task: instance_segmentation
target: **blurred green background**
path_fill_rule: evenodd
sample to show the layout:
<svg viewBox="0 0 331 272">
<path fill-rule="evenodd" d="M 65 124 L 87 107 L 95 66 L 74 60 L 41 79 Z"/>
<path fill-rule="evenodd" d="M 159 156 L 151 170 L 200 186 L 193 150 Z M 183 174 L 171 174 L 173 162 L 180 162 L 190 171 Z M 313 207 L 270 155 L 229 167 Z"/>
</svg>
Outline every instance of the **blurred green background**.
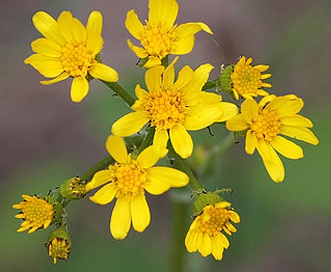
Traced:
<svg viewBox="0 0 331 272">
<path fill-rule="evenodd" d="M 143 71 L 134 65 L 138 58 L 126 47 L 126 39 L 131 37 L 123 25 L 128 10 L 135 9 L 143 21 L 147 15 L 147 1 L 124 0 L 65 1 L 35 0 L 27 1 L 3 0 L 0 11 L 1 52 L 0 81 L 0 145 L 1 149 L 0 166 L 0 219 L 0 266 L 2 272 L 17 271 L 167 271 L 171 247 L 170 243 L 172 211 L 171 192 L 160 196 L 148 196 L 152 214 L 152 223 L 142 235 L 132 231 L 124 241 L 114 241 L 109 232 L 109 216 L 113 205 L 98 206 L 86 199 L 72 203 L 67 208 L 69 225 L 73 242 L 72 252 L 68 263 L 60 261 L 54 266 L 44 246 L 50 230 L 41 230 L 31 235 L 16 232 L 21 222 L 13 216 L 18 212 L 10 206 L 21 201 L 21 194 L 46 193 L 66 179 L 83 172 L 106 155 L 104 145 L 112 122 L 129 109 L 99 82 L 93 81 L 87 98 L 80 104 L 73 104 L 69 98 L 70 81 L 44 87 L 37 82 L 43 78 L 22 61 L 31 54 L 30 42 L 40 36 L 31 23 L 31 17 L 37 10 L 45 10 L 56 18 L 62 10 L 69 10 L 85 24 L 91 10 L 101 10 L 104 17 L 104 40 L 103 61 L 116 69 L 120 75 L 120 83 L 132 93 L 136 83 L 144 84 Z M 215 160 L 210 175 L 203 181 L 207 189 L 231 187 L 235 193 L 225 195 L 241 216 L 242 222 L 237 225 L 238 232 L 229 238 L 231 245 L 221 262 L 214 261 L 212 257 L 203 258 L 197 253 L 184 255 L 186 271 L 292 271 L 296 272 L 329 271 L 331 264 L 331 194 L 329 167 L 331 146 L 330 139 L 330 85 L 331 3 L 327 0 L 311 1 L 305 0 L 281 1 L 243 0 L 181 0 L 178 22 L 203 21 L 213 29 L 214 37 L 201 32 L 197 35 L 195 47 L 191 54 L 180 58 L 177 69 L 188 63 L 194 69 L 202 63 L 211 62 L 215 67 L 214 77 L 222 63 L 234 63 L 241 54 L 253 57 L 255 64 L 270 64 L 272 91 L 279 94 L 293 92 L 304 99 L 305 105 L 302 114 L 310 118 L 315 125 L 313 130 L 321 141 L 317 148 L 301 142 L 306 157 L 297 161 L 283 159 L 286 169 L 286 178 L 282 184 L 274 184 L 269 178 L 259 157 L 245 155 L 243 142 L 239 143 Z M 214 138 L 205 130 L 194 133 L 195 144 L 214 143 L 226 134 L 221 126 L 213 126 Z M 190 222 L 189 216 L 183 230 L 187 229 Z M 183 236 L 177 241 L 184 246 Z"/>
</svg>

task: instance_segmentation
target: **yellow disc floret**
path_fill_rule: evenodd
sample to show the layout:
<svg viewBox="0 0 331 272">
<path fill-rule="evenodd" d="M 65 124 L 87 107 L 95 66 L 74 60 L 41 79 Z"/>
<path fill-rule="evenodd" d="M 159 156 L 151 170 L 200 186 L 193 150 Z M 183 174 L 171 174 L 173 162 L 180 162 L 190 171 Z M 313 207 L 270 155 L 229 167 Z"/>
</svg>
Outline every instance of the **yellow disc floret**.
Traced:
<svg viewBox="0 0 331 272">
<path fill-rule="evenodd" d="M 151 125 L 166 130 L 171 128 L 177 124 L 182 124 L 185 119 L 185 112 L 186 108 L 182 93 L 177 90 L 166 90 L 150 94 L 149 99 L 144 101 L 145 108 L 150 114 Z"/>
<path fill-rule="evenodd" d="M 14 217 L 23 219 L 25 221 L 21 224 L 21 228 L 16 231 L 21 232 L 30 229 L 28 232 L 29 234 L 34 232 L 40 228 L 47 228 L 51 223 L 53 219 L 54 215 L 54 209 L 53 205 L 49 203 L 45 200 L 35 196 L 23 195 L 21 196 L 25 199 L 19 204 L 14 204 L 12 208 L 21 210 L 21 213 Z"/>
<path fill-rule="evenodd" d="M 251 126 L 251 129 L 257 138 L 263 139 L 267 141 L 270 141 L 276 136 L 280 133 L 281 123 L 276 113 L 273 111 L 266 109 L 262 109 L 261 111 L 260 109 L 258 116 L 252 120 L 253 122 Z"/>
<path fill-rule="evenodd" d="M 84 44 L 80 43 L 67 43 L 62 49 L 61 63 L 63 67 L 63 69 L 73 77 L 86 77 L 89 69 L 95 61 L 94 57 L 88 50 Z"/>
<path fill-rule="evenodd" d="M 145 48 L 149 55 L 157 57 L 161 59 L 165 57 L 170 54 L 174 49 L 178 38 L 178 34 L 172 30 L 174 28 L 169 29 L 162 26 L 161 24 L 157 25 L 153 25 L 147 21 L 145 28 L 141 35 L 141 45 Z"/>
<path fill-rule="evenodd" d="M 133 197 L 139 194 L 143 194 L 146 181 L 147 181 L 147 174 L 144 169 L 143 170 L 137 162 L 130 157 L 128 159 L 128 163 L 123 164 L 117 163 L 109 168 L 113 171 L 114 178 L 114 182 L 117 188 L 117 192 L 116 196 L 117 198 L 122 197 L 126 197 L 129 201 Z"/>
</svg>

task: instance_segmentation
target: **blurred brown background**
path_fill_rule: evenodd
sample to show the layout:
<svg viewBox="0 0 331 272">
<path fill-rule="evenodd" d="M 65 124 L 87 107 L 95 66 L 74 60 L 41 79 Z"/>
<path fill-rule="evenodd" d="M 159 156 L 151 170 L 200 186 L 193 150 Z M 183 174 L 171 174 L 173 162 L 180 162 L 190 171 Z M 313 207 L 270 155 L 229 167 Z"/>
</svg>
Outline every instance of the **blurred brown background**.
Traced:
<svg viewBox="0 0 331 272">
<path fill-rule="evenodd" d="M 126 39 L 131 37 L 123 25 L 127 11 L 134 8 L 142 21 L 147 18 L 147 0 L 41 1 L 3 0 L 1 4 L 0 15 L 1 52 L 0 81 L 0 183 L 1 195 L 0 200 L 1 222 L 0 262 L 2 271 L 87 271 L 92 269 L 112 271 L 165 271 L 169 250 L 168 238 L 170 234 L 171 207 L 168 194 L 159 198 L 151 197 L 152 222 L 147 231 L 139 235 L 132 231 L 125 241 L 114 241 L 108 232 L 109 217 L 111 205 L 105 207 L 94 205 L 86 199 L 69 206 L 69 222 L 73 237 L 73 249 L 69 264 L 62 262 L 56 266 L 52 265 L 42 244 L 47 240 L 48 231 L 39 231 L 32 235 L 15 233 L 21 222 L 14 218 L 16 211 L 11 208 L 11 204 L 20 202 L 22 193 L 46 193 L 67 178 L 83 172 L 106 155 L 104 144 L 112 122 L 129 109 L 100 83 L 93 80 L 88 96 L 79 104 L 72 103 L 69 96 L 70 80 L 45 87 L 37 82 L 43 78 L 31 67 L 22 62 L 31 53 L 30 42 L 41 36 L 31 23 L 31 17 L 37 10 L 45 10 L 56 19 L 62 10 L 69 10 L 85 24 L 91 10 L 100 10 L 104 17 L 103 35 L 104 39 L 103 62 L 115 68 L 120 74 L 120 84 L 132 92 L 136 84 L 143 84 L 143 71 L 134 65 L 138 58 L 127 48 Z M 236 146 L 219 159 L 222 171 L 215 172 L 219 177 L 206 181 L 208 189 L 230 186 L 236 190 L 230 200 L 241 214 L 242 222 L 238 226 L 239 231 L 230 238 L 231 245 L 221 262 L 195 254 L 186 254 L 185 259 L 187 271 L 328 271 L 330 267 L 331 213 L 331 197 L 329 167 L 331 146 L 329 142 L 330 120 L 331 2 L 327 0 L 311 1 L 305 0 L 281 1 L 245 0 L 179 0 L 180 9 L 177 23 L 200 21 L 207 23 L 214 32 L 213 36 L 200 32 L 196 37 L 195 47 L 191 54 L 181 57 L 176 70 L 187 63 L 194 69 L 202 63 L 210 62 L 216 67 L 213 76 L 217 76 L 221 63 L 234 63 L 241 54 L 253 58 L 255 64 L 269 64 L 274 93 L 295 93 L 306 101 L 302 114 L 310 118 L 315 124 L 314 130 L 321 142 L 319 146 L 313 147 L 303 143 L 305 158 L 299 161 L 283 160 L 286 167 L 286 178 L 283 184 L 275 185 L 268 177 L 258 156 L 246 156 L 243 151 L 243 144 Z M 220 185 L 214 180 L 224 180 Z"/>
</svg>

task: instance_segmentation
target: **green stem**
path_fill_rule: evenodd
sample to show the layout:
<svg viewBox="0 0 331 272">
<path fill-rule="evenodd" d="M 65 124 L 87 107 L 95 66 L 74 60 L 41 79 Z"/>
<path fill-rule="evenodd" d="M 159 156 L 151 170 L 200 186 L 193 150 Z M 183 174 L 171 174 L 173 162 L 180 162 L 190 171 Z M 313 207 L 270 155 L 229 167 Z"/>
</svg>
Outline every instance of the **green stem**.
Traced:
<svg viewBox="0 0 331 272">
<path fill-rule="evenodd" d="M 81 176 L 81 179 L 84 181 L 90 181 L 95 173 L 100 170 L 103 169 L 107 168 L 109 165 L 115 162 L 113 158 L 112 157 L 108 155 L 108 156 L 101 160 L 90 168 L 90 169 Z"/>
<path fill-rule="evenodd" d="M 185 240 L 186 228 L 184 227 L 186 224 L 186 220 L 189 216 L 188 206 L 186 202 L 178 201 L 173 201 L 172 210 L 172 227 L 171 231 L 170 250 L 169 272 L 180 272 L 184 271 L 185 259 L 185 246 L 183 242 Z"/>
<path fill-rule="evenodd" d="M 153 127 L 151 127 L 147 133 L 143 141 L 139 147 L 138 149 L 139 153 L 142 152 L 145 148 L 149 146 L 153 140 L 155 132 L 155 128 Z"/>
<path fill-rule="evenodd" d="M 135 103 L 135 99 L 123 88 L 116 82 L 108 82 L 101 80 L 102 82 L 110 88 L 126 102 L 130 107 Z"/>
<path fill-rule="evenodd" d="M 186 173 L 189 177 L 189 183 L 193 191 L 203 191 L 204 189 L 202 185 L 199 182 L 189 166 L 188 165 L 183 158 L 180 157 L 174 150 L 171 144 L 169 144 L 169 148 L 170 154 L 174 159 L 174 165 L 176 165 L 179 170 L 181 170 Z"/>
</svg>

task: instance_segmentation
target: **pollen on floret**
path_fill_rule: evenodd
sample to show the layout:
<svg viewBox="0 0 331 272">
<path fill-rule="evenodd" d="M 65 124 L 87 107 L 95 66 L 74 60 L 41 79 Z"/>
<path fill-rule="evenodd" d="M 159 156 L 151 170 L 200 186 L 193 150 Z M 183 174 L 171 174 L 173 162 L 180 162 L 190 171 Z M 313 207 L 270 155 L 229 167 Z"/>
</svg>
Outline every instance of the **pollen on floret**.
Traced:
<svg viewBox="0 0 331 272">
<path fill-rule="evenodd" d="M 257 138 L 263 139 L 267 141 L 270 141 L 276 136 L 280 133 L 281 123 L 276 113 L 267 109 L 261 109 L 258 116 L 252 120 L 251 129 Z"/>
</svg>

